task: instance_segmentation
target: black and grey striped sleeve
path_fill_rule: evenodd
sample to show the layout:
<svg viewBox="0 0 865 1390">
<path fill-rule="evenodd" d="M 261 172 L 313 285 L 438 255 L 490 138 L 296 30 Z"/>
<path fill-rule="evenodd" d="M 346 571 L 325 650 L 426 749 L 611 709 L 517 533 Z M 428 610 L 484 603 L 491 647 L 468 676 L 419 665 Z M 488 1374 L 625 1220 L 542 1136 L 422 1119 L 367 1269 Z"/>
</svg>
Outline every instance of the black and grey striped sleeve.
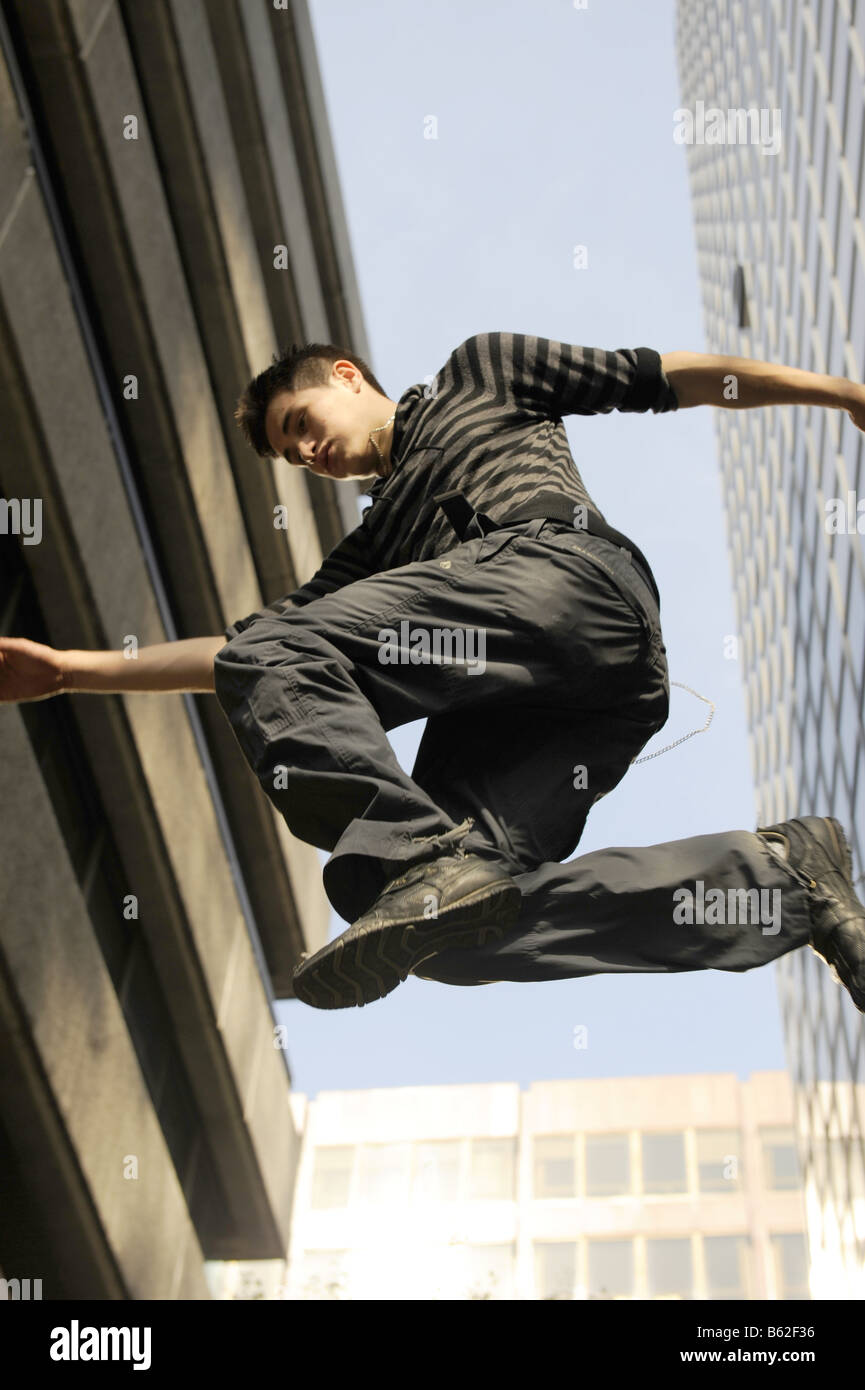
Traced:
<svg viewBox="0 0 865 1390">
<path fill-rule="evenodd" d="M 371 575 L 376 571 L 370 560 L 369 534 L 365 525 L 361 524 L 339 542 L 327 556 L 312 578 L 287 595 L 223 629 L 228 642 L 262 617 L 278 617 L 293 608 L 302 607 L 316 599 L 336 591 L 348 584 Z"/>
<path fill-rule="evenodd" d="M 662 367 L 659 352 L 647 347 L 610 350 L 575 345 L 536 336 L 501 332 L 475 335 L 457 349 L 474 367 L 474 373 L 489 381 L 491 389 L 509 389 L 518 407 L 554 420 L 568 414 L 590 415 L 615 411 L 658 413 L 678 409 L 678 400 Z"/>
</svg>

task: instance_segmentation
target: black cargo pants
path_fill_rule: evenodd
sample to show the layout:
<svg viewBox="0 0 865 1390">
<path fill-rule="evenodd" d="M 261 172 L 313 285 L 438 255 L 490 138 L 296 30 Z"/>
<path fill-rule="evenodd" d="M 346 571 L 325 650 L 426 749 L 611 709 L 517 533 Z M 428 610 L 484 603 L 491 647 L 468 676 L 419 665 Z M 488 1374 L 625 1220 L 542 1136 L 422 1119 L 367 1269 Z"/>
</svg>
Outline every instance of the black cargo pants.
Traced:
<svg viewBox="0 0 865 1390">
<path fill-rule="evenodd" d="M 807 943 L 810 925 L 806 894 L 795 874 L 750 830 L 737 830 L 639 847 L 603 849 L 562 864 L 578 845 L 592 803 L 620 783 L 631 762 L 669 717 L 669 679 L 655 595 L 624 548 L 557 521 L 531 520 L 459 543 L 445 555 L 376 574 L 280 616 L 257 619 L 216 654 L 215 693 L 261 786 L 297 837 L 332 853 L 322 873 L 328 899 L 345 922 L 353 922 L 405 866 L 456 844 L 501 862 L 523 893 L 518 925 L 491 947 L 445 951 L 423 964 L 423 975 L 466 984 L 506 980 L 537 981 L 612 972 L 670 972 L 710 968 L 743 972 Z M 399 767 L 385 731 L 428 717 L 411 777 Z"/>
</svg>

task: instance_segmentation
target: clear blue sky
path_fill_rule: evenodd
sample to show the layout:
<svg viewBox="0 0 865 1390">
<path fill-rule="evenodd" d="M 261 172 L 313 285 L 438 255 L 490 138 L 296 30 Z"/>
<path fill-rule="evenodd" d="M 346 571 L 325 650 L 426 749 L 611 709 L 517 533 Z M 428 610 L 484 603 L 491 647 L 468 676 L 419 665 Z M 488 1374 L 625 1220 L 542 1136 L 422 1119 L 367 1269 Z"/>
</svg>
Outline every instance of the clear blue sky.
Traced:
<svg viewBox="0 0 865 1390">
<path fill-rule="evenodd" d="M 591 0 L 584 11 L 561 0 L 506 4 L 499 0 L 373 0 L 311 0 L 311 11 L 374 370 L 391 398 L 437 371 L 451 350 L 471 333 L 499 330 L 530 333 L 588 346 L 705 350 L 685 149 L 672 141 L 673 113 L 680 104 L 672 0 Z M 715 971 L 456 988 L 410 979 L 384 999 L 361 1009 L 319 1011 L 292 1000 L 278 1006 L 278 1019 L 287 1024 L 294 1086 L 313 1098 L 319 1091 L 417 1084 L 532 1080 L 712 1071 L 748 1072 L 785 1066 L 774 965 L 738 975 Z M 613 845 L 647 845 L 699 834 L 756 827 L 741 664 L 724 658 L 724 637 L 736 630 L 712 411 L 703 407 L 667 414 L 565 417 L 572 451 L 591 494 L 609 520 L 644 549 L 658 580 L 670 675 L 716 703 L 711 727 L 653 761 L 635 767 L 592 811 L 576 855 Z M 710 707 L 674 685 L 668 724 L 643 752 L 651 752 L 703 725 Z M 390 736 L 399 761 L 409 771 L 423 726 L 413 723 Z M 588 268 L 573 268 L 576 244 L 588 247 Z M 577 1024 L 588 1027 L 588 1048 L 574 1050 Z M 438 139 L 424 139 L 424 120 L 437 117 Z M 347 925 L 333 915 L 332 936 Z"/>
</svg>

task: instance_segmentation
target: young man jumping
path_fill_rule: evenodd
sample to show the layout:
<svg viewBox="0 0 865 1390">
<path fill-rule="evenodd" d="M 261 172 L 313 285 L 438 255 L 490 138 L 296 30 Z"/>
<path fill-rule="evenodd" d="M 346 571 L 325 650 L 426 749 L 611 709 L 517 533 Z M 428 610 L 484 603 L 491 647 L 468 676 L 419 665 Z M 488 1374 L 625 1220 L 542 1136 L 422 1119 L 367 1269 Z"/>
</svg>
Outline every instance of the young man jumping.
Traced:
<svg viewBox="0 0 865 1390">
<path fill-rule="evenodd" d="M 620 782 L 634 758 L 669 717 L 669 681 L 655 579 L 641 550 L 607 524 L 589 496 L 569 450 L 563 415 L 677 410 L 703 404 L 735 409 L 792 403 L 841 407 L 865 429 L 865 388 L 851 381 L 745 359 L 649 349 L 595 350 L 523 334 L 476 334 L 454 349 L 430 386 L 414 385 L 391 401 L 362 359 L 333 345 L 313 344 L 286 352 L 249 384 L 238 405 L 237 419 L 254 451 L 334 479 L 375 479 L 362 520 L 300 588 L 226 628 L 223 636 L 143 648 L 134 664 L 115 653 L 60 652 L 20 639 L 0 639 L 0 702 L 85 690 L 213 690 L 261 787 L 300 839 L 332 852 L 322 874 L 329 902 L 351 926 L 296 968 L 295 997 L 319 1009 L 359 1006 L 385 996 L 409 975 L 456 985 L 569 978 L 604 972 L 745 971 L 809 944 L 865 1013 L 865 910 L 854 892 L 850 851 L 838 820 L 814 816 L 638 848 L 600 850 L 563 864 L 579 843 L 590 807 Z M 411 776 L 402 772 L 386 732 L 423 717 L 428 720 Z"/>
</svg>

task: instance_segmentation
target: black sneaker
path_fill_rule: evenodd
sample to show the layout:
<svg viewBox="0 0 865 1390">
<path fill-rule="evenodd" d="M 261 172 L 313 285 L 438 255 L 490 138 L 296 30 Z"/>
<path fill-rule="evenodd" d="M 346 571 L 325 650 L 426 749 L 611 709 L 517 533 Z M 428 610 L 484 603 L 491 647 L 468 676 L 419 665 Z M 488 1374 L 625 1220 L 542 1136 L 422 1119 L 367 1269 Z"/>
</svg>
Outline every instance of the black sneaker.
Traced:
<svg viewBox="0 0 865 1390">
<path fill-rule="evenodd" d="M 488 859 L 460 851 L 417 863 L 389 883 L 367 912 L 341 935 L 296 967 L 292 980 L 294 996 L 313 1007 L 329 1009 L 361 1006 L 385 996 L 399 985 L 418 964 L 444 949 L 484 945 L 499 938 L 516 923 L 522 895 L 512 877 Z"/>
<path fill-rule="evenodd" d="M 836 981 L 845 987 L 857 1008 L 865 1014 L 865 908 L 856 895 L 852 879 L 852 856 L 843 828 L 835 818 L 806 816 L 766 827 L 758 827 L 757 833 L 782 840 L 788 847 L 788 864 L 808 889 L 812 927 L 809 944 L 827 963 Z"/>
</svg>

